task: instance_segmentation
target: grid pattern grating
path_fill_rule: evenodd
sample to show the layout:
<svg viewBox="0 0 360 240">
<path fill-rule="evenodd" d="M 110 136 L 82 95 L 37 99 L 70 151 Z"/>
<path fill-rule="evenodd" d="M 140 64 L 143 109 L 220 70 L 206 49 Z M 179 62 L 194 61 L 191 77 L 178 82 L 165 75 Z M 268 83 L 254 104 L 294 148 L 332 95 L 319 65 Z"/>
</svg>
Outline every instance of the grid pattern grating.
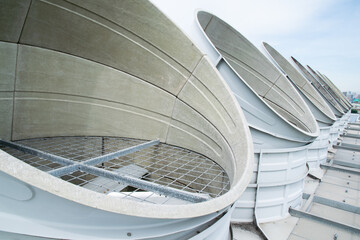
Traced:
<svg viewBox="0 0 360 240">
<path fill-rule="evenodd" d="M 186 149 L 161 143 L 105 162 L 94 166 L 102 169 L 132 176 L 146 181 L 192 193 L 213 198 L 217 197 L 227 192 L 231 186 L 227 175 L 221 167 L 211 160 L 202 155 Z M 17 141 L 17 143 L 59 156 L 75 161 L 82 162 L 100 156 L 144 143 L 145 141 L 135 139 L 108 137 L 55 137 L 51 138 L 40 138 Z M 186 201 L 153 193 L 129 186 L 119 182 L 80 171 L 77 171 L 61 176 L 63 180 L 74 184 L 100 193 L 109 194 L 118 197 L 158 204 L 186 204 Z M 1 149 L 36 168 L 46 171 L 54 170 L 63 166 L 61 165 L 8 147 L 0 146 Z"/>
</svg>

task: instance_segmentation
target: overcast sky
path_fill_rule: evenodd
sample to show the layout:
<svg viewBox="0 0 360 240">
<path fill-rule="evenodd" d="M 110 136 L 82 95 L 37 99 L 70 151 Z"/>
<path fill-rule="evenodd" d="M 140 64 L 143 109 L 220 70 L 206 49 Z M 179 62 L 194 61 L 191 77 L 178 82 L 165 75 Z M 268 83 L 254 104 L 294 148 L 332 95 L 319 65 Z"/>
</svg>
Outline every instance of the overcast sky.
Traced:
<svg viewBox="0 0 360 240">
<path fill-rule="evenodd" d="M 282 54 L 287 60 L 291 55 L 304 65 L 308 65 L 313 68 L 328 76 L 341 91 L 350 90 L 360 93 L 360 50 L 358 46 L 360 42 L 360 0 L 300 0 L 296 1 L 282 0 L 183 0 L 179 1 L 161 0 L 150 0 L 156 5 L 176 23 L 181 28 L 193 23 L 195 15 L 195 9 L 201 9 L 213 13 L 231 25 L 252 42 L 255 46 L 259 47 L 263 41 L 267 42 Z M 190 21 L 187 16 L 191 16 Z"/>
</svg>

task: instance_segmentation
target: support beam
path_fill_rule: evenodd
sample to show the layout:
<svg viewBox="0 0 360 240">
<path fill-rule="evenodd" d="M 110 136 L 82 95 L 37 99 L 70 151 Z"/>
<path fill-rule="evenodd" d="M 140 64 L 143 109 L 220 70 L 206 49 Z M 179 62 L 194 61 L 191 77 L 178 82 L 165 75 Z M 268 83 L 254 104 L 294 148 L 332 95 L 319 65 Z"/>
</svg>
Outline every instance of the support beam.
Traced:
<svg viewBox="0 0 360 240">
<path fill-rule="evenodd" d="M 312 205 L 314 197 L 314 194 L 308 194 L 304 195 L 303 193 L 303 199 L 307 199 L 306 200 L 305 204 L 301 207 L 302 210 L 307 212 L 308 211 L 309 211 Z"/>
<path fill-rule="evenodd" d="M 327 224 L 352 232 L 356 234 L 360 234 L 360 228 L 339 222 L 320 216 L 306 212 L 300 210 L 294 209 L 290 207 L 289 210 L 290 215 L 296 217 L 300 218 L 304 218 L 320 222 L 326 224 Z"/>
<path fill-rule="evenodd" d="M 340 149 L 344 149 L 353 151 L 360 152 L 360 150 L 359 145 L 349 144 L 343 144 L 339 145 L 333 145 L 333 148 Z M 354 146 L 351 146 L 352 145 Z"/>
<path fill-rule="evenodd" d="M 356 163 L 349 162 L 337 160 L 335 158 L 333 161 L 333 165 L 334 164 L 347 167 L 351 168 L 360 169 L 360 164 Z"/>
<path fill-rule="evenodd" d="M 355 128 L 353 127 L 348 127 L 346 128 L 345 129 L 345 130 L 349 130 L 360 131 L 360 128 L 356 127 Z"/>
<path fill-rule="evenodd" d="M 345 143 L 341 143 L 340 147 L 341 146 L 348 147 L 360 150 L 360 145 L 354 144 Z"/>
<path fill-rule="evenodd" d="M 82 163 L 86 165 L 96 165 L 125 155 L 133 153 L 152 146 L 155 145 L 159 144 L 161 142 L 158 140 L 154 140 L 145 143 L 130 147 L 122 150 L 97 157 L 87 160 L 83 162 Z"/>
<path fill-rule="evenodd" d="M 70 165 L 55 169 L 47 172 L 47 173 L 52 175 L 53 176 L 58 177 L 66 175 L 74 172 L 79 170 L 79 164 L 72 164 L 74 165 Z"/>
<path fill-rule="evenodd" d="M 6 146 L 23 152 L 48 160 L 63 165 L 73 165 L 74 163 L 74 161 L 55 155 L 41 151 L 41 150 L 36 149 L 26 146 L 16 143 L 3 140 L 0 139 L 0 145 Z"/>
<path fill-rule="evenodd" d="M 313 201 L 313 202 L 328 206 L 339 209 L 357 214 L 360 214 L 360 207 L 355 206 L 341 202 L 336 201 L 329 199 L 317 196 L 314 196 Z"/>
<path fill-rule="evenodd" d="M 134 146 L 114 152 L 87 160 L 81 163 L 82 164 L 90 165 L 94 165 L 102 163 L 128 154 L 133 153 L 160 143 L 160 141 L 158 140 L 155 140 Z M 73 165 L 64 167 L 49 171 L 48 173 L 52 175 L 57 177 L 65 175 L 73 172 L 79 170 L 79 165 L 80 163 L 75 161 L 74 160 Z"/>
<path fill-rule="evenodd" d="M 320 167 L 324 169 L 328 169 L 338 171 L 350 173 L 360 175 L 360 170 L 352 168 L 345 167 L 339 166 L 334 166 L 326 164 L 320 164 Z"/>
<path fill-rule="evenodd" d="M 54 176 L 61 176 L 78 170 L 92 174 L 100 177 L 104 177 L 121 183 L 127 185 L 159 194 L 176 198 L 191 202 L 201 202 L 209 200 L 209 197 L 205 197 L 201 195 L 195 194 L 169 187 L 163 186 L 159 184 L 154 183 L 136 178 L 129 175 L 117 173 L 91 166 L 85 165 L 82 163 L 76 163 L 76 164 L 53 170 L 48 173 Z"/>
<path fill-rule="evenodd" d="M 77 162 L 55 155 L 51 154 L 29 147 L 19 144 L 2 140 L 0 140 L 0 144 L 46 159 L 63 165 L 70 165 L 48 172 L 55 176 L 59 176 L 64 175 L 64 173 L 78 170 L 117 181 L 130 186 L 153 192 L 161 195 L 168 196 L 192 202 L 201 202 L 209 200 L 210 197 L 177 189 L 146 181 L 124 174 L 120 174 L 88 165 L 92 164 L 96 164 L 113 159 L 110 157 L 123 153 L 116 152 L 114 155 L 110 154 L 104 155 L 107 160 L 103 161 L 104 159 L 97 158 L 82 162 Z M 138 151 L 138 149 L 147 147 L 160 143 L 156 140 L 140 145 L 127 149 L 123 150 L 133 152 Z"/>
<path fill-rule="evenodd" d="M 360 139 L 360 134 L 352 134 L 346 133 L 348 134 L 342 134 L 339 136 L 343 137 L 352 138 Z"/>
<path fill-rule="evenodd" d="M 191 202 L 201 202 L 209 200 L 209 198 L 202 195 L 188 192 L 165 186 L 147 181 L 142 180 L 128 175 L 123 174 L 119 174 L 106 170 L 98 168 L 91 166 L 80 164 L 80 170 L 85 172 L 110 179 L 116 181 L 141 189 L 153 192 L 158 194 L 172 197 L 180 199 Z"/>
</svg>

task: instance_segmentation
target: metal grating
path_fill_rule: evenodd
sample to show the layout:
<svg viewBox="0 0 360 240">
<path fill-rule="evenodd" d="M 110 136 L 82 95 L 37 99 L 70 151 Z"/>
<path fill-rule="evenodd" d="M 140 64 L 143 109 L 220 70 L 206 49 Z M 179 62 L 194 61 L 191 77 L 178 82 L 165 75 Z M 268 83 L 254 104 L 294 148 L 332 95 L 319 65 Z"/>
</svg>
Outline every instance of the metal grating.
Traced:
<svg viewBox="0 0 360 240">
<path fill-rule="evenodd" d="M 1 149 L 32 166 L 47 172 L 51 174 L 63 169 L 68 170 L 59 176 L 63 180 L 88 189 L 117 197 L 158 204 L 180 204 L 189 203 L 188 199 L 167 193 L 174 189 L 186 193 L 190 193 L 202 199 L 215 198 L 227 192 L 230 187 L 229 179 L 225 171 L 217 164 L 204 156 L 189 150 L 165 144 L 159 144 L 99 163 L 95 163 L 95 168 L 107 173 L 128 176 L 138 179 L 145 184 L 154 184 L 170 190 L 164 192 L 144 190 L 124 182 L 113 180 L 104 175 L 100 176 L 93 172 L 78 168 L 68 167 L 32 154 L 26 153 L 8 146 L 0 146 Z M 84 165 L 98 157 L 131 147 L 146 143 L 146 141 L 126 138 L 106 137 L 53 137 L 22 140 L 15 143 L 77 162 Z"/>
</svg>

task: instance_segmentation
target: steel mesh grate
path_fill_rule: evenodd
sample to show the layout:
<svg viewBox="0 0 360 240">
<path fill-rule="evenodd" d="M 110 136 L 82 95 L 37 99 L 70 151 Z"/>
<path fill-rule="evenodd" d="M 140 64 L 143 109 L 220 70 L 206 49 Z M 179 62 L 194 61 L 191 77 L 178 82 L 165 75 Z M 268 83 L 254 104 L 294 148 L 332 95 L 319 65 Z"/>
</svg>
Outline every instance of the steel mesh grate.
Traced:
<svg viewBox="0 0 360 240">
<path fill-rule="evenodd" d="M 227 192 L 230 187 L 229 179 L 225 171 L 218 165 L 210 159 L 202 155 L 189 150 L 161 143 L 96 165 L 95 167 L 120 174 L 124 174 L 138 178 L 144 181 L 158 184 L 162 186 L 168 187 L 213 198 L 217 197 Z M 146 141 L 134 139 L 113 137 L 54 137 L 50 138 L 42 138 L 22 140 L 15 142 L 26 146 L 69 159 L 74 161 L 81 162 L 106 154 L 114 152 L 143 143 Z M 144 190 L 103 177 L 77 170 L 59 177 L 63 180 L 88 189 L 101 193 L 113 195 L 118 197 L 158 204 L 170 204 L 189 203 L 185 201 Z M 64 166 L 9 147 L 0 146 L 1 149 L 32 166 L 45 171 L 50 171 Z"/>
</svg>

